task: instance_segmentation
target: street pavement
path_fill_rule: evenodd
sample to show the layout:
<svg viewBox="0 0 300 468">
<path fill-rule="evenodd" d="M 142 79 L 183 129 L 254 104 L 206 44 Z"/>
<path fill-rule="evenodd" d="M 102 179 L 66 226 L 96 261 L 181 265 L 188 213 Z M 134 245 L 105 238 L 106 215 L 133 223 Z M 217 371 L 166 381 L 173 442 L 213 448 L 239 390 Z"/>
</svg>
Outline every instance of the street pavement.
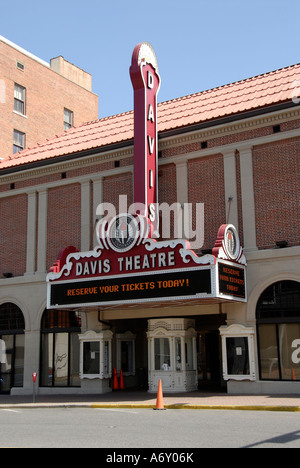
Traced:
<svg viewBox="0 0 300 468">
<path fill-rule="evenodd" d="M 98 395 L 73 394 L 71 395 L 42 395 L 37 393 L 34 399 L 32 395 L 17 396 L 5 395 L 0 395 L 0 409 L 8 408 L 67 407 L 115 408 L 134 408 L 185 409 L 195 409 L 206 410 L 204 409 L 275 411 L 283 411 L 300 412 L 300 395 L 229 395 L 225 393 L 205 393 L 199 392 L 183 393 L 156 395 L 143 390 L 139 391 L 119 390 L 114 392 Z"/>
</svg>

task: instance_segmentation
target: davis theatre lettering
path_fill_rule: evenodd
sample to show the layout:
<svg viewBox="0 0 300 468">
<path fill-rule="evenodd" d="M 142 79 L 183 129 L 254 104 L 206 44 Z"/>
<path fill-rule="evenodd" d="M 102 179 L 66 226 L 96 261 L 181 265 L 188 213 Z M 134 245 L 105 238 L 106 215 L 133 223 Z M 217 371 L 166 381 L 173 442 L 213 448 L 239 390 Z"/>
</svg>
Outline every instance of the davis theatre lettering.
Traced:
<svg viewBox="0 0 300 468">
<path fill-rule="evenodd" d="M 211 296 L 211 270 L 207 268 L 203 269 L 169 272 L 161 274 L 136 275 L 136 276 L 99 279 L 92 279 L 83 281 L 58 283 L 52 284 L 50 298 L 50 307 L 91 304 L 103 305 L 110 303 L 142 302 L 145 300 L 165 300 L 184 297 L 188 298 L 207 297 Z"/>
<path fill-rule="evenodd" d="M 120 256 L 117 258 L 117 262 L 110 259 L 85 261 L 86 262 L 77 262 L 75 270 L 76 277 L 81 276 L 85 276 L 100 274 L 112 274 L 112 262 L 116 268 L 113 269 L 118 273 L 123 272 L 142 270 L 157 269 L 176 266 L 175 251 L 170 251 L 166 253 L 164 252 L 130 256 Z"/>
</svg>

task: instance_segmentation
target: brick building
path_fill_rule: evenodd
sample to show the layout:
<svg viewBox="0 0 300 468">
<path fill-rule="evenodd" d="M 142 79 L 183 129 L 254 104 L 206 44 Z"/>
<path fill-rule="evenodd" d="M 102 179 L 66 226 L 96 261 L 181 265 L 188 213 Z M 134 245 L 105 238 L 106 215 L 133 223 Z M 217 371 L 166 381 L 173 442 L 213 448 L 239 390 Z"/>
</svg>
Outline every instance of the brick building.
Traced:
<svg viewBox="0 0 300 468">
<path fill-rule="evenodd" d="M 214 89 L 158 104 L 158 148 L 159 152 L 158 193 L 159 203 L 204 203 L 204 243 L 197 251 L 198 257 L 209 255 L 215 244 L 220 226 L 226 223 L 236 226 L 247 263 L 247 301 L 191 301 L 121 304 L 103 307 L 72 307 L 53 310 L 46 310 L 46 276 L 62 248 L 72 245 L 80 252 L 88 252 L 96 246 L 95 227 L 97 222 L 96 207 L 104 201 L 118 205 L 119 194 L 127 195 L 129 205 L 133 200 L 133 111 L 77 126 L 32 148 L 0 161 L 0 232 L 1 240 L 0 263 L 0 335 L 2 346 L 1 368 L 2 392 L 31 393 L 33 372 L 38 372 L 39 393 L 91 391 L 81 378 L 82 350 L 88 349 L 95 362 L 100 351 L 94 343 L 100 341 L 106 355 L 110 354 L 107 387 L 96 391 L 107 391 L 112 385 L 112 368 L 124 369 L 125 386 L 144 386 L 152 366 L 149 354 L 158 346 L 175 347 L 179 363 L 195 371 L 199 388 L 222 389 L 235 393 L 300 393 L 300 211 L 300 109 L 294 86 L 300 78 L 300 65 L 285 68 Z M 182 330 L 183 335 L 171 335 L 176 328 Z M 194 355 L 190 365 L 189 345 Z M 94 375 L 87 383 L 95 382 Z M 166 375 L 172 371 L 170 363 Z"/>
<path fill-rule="evenodd" d="M 98 119 L 98 97 L 92 91 L 92 79 L 91 75 L 70 63 L 60 56 L 52 59 L 49 64 L 4 38 L 0 35 L 0 106 L 1 110 L 0 117 L 0 157 L 8 156 L 25 148 L 32 147 L 50 137 L 56 134 L 60 134 L 71 126 Z"/>
</svg>

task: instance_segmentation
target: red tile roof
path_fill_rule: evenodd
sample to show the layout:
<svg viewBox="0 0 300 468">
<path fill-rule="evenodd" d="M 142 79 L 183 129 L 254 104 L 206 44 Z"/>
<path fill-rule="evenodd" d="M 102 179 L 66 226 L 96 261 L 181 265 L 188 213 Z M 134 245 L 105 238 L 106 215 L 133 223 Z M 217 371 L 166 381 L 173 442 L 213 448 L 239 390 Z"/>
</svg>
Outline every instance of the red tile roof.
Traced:
<svg viewBox="0 0 300 468">
<path fill-rule="evenodd" d="M 292 101 L 295 86 L 299 89 L 299 83 L 295 85 L 295 81 L 300 79 L 300 64 L 289 67 L 209 90 L 158 104 L 158 131 L 163 132 L 202 123 L 269 106 Z M 29 148 L 0 161 L 0 171 L 29 163 L 43 161 L 62 156 L 92 150 L 133 140 L 133 112 L 131 111 L 84 124 L 78 127 L 74 127 L 60 135 L 46 141 L 33 148 Z"/>
</svg>

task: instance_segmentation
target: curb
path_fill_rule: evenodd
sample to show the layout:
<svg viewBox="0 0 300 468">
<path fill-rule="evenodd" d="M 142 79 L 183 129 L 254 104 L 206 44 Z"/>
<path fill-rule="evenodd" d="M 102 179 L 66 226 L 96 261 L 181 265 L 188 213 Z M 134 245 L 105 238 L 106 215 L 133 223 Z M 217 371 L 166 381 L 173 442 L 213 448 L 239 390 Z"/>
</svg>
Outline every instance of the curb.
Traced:
<svg viewBox="0 0 300 468">
<path fill-rule="evenodd" d="M 103 409 L 156 409 L 154 404 L 122 404 L 114 403 L 116 404 L 86 403 L 25 403 L 21 404 L 14 404 L 0 405 L 0 410 L 26 409 L 51 408 L 80 408 Z M 300 412 L 300 406 L 280 406 L 258 405 L 203 405 L 181 404 L 166 404 L 163 409 L 195 410 L 227 410 L 250 411 L 289 412 Z"/>
<path fill-rule="evenodd" d="M 199 410 L 235 410 L 258 411 L 271 411 L 300 412 L 300 407 L 284 406 L 273 406 L 259 405 L 255 406 L 235 405 L 192 405 L 172 404 L 164 405 L 164 409 L 168 409 Z M 124 404 L 107 405 L 97 404 L 92 404 L 91 408 L 101 409 L 106 408 L 110 408 L 129 409 L 136 408 L 157 409 L 152 405 Z"/>
</svg>

